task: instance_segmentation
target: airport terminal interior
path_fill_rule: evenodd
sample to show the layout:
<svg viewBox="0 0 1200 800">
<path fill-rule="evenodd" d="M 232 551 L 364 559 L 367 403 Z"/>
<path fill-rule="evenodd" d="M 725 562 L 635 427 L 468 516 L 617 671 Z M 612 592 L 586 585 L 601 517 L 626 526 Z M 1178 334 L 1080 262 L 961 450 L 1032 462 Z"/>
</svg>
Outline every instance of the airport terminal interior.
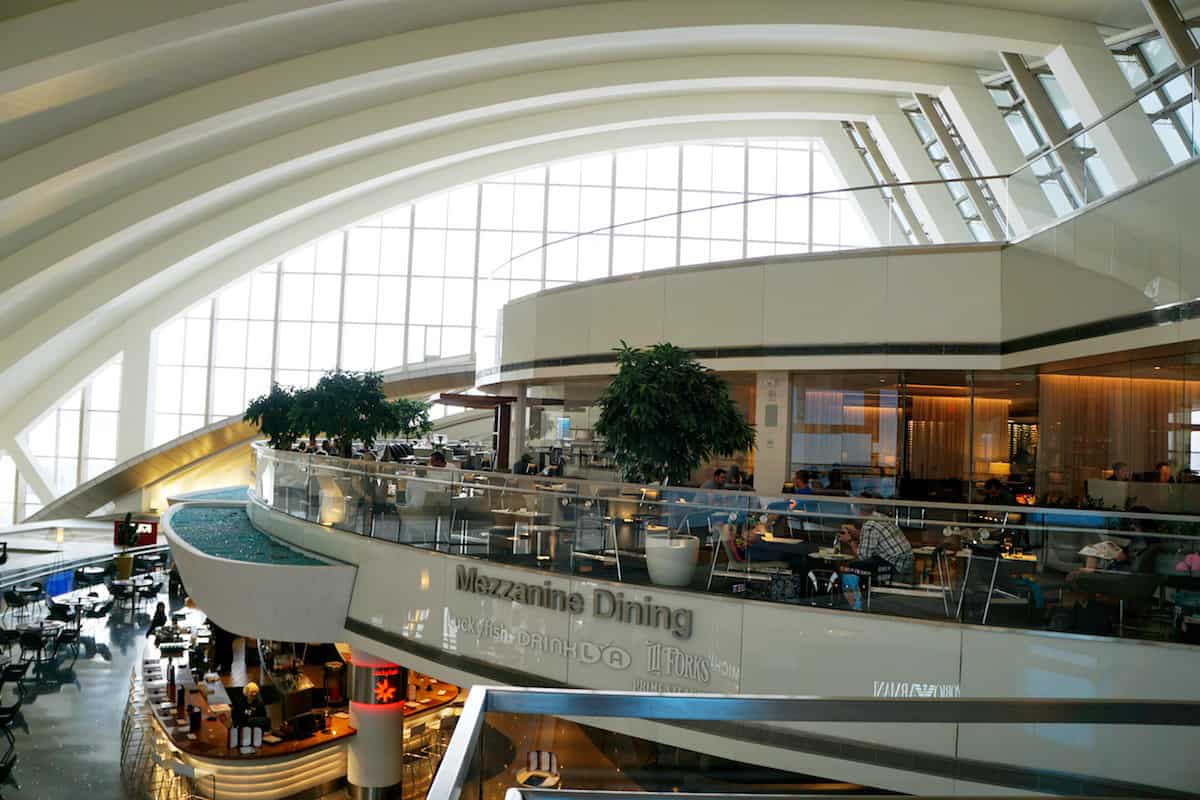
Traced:
<svg viewBox="0 0 1200 800">
<path fill-rule="evenodd" d="M 0 800 L 588 800 L 783 797 L 1198 797 L 1200 786 L 1200 225 L 1200 1 L 1165 0 L 3 0 L 0 12 Z"/>
</svg>

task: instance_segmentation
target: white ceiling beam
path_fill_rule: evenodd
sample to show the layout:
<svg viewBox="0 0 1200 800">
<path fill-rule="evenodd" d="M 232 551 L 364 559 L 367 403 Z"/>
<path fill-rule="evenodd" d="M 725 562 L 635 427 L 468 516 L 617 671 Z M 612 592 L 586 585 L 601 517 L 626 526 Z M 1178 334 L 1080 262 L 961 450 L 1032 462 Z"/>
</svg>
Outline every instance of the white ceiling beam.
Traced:
<svg viewBox="0 0 1200 800">
<path fill-rule="evenodd" d="M 911 124 L 900 109 L 894 105 L 888 111 L 873 115 L 870 122 L 876 141 L 892 168 L 902 180 L 917 182 L 942 180 L 917 136 Z M 923 184 L 911 188 L 909 195 L 915 211 L 936 244 L 975 241 L 946 186 L 938 184 Z"/>
<path fill-rule="evenodd" d="M 1128 186 L 1157 174 L 1172 164 L 1153 129 L 1152 124 L 1139 104 L 1133 103 L 1135 96 L 1108 48 L 1098 40 L 1091 46 L 1072 44 L 1057 47 L 1047 55 L 1046 59 L 1064 94 L 1085 127 L 1093 124 L 1128 103 L 1134 104 L 1090 132 L 1089 137 L 1117 188 Z"/>
<path fill-rule="evenodd" d="M 938 96 L 950 119 L 979 170 L 985 175 L 1007 175 L 1024 165 L 1025 159 L 995 103 L 982 83 L 949 87 Z M 1026 169 L 1011 179 L 995 179 L 987 182 L 1012 229 L 1009 235 L 1017 235 L 1054 220 L 1055 215 L 1032 170 Z"/>
</svg>

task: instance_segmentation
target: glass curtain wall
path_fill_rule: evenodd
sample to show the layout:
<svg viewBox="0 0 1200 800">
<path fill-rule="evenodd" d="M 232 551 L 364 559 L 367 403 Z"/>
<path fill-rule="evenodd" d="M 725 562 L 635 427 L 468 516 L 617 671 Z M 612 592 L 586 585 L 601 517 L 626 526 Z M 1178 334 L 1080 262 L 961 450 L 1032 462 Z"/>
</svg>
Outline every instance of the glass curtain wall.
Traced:
<svg viewBox="0 0 1200 800">
<path fill-rule="evenodd" d="M 268 390 L 272 379 L 286 385 L 307 386 L 331 369 L 384 370 L 474 353 L 477 327 L 491 329 L 500 306 L 514 298 L 574 282 L 653 269 L 763 255 L 832 250 L 872 244 L 854 198 L 834 191 L 845 186 L 819 140 L 741 140 L 692 142 L 595 154 L 498 176 L 421 199 L 327 235 L 238 280 L 159 327 L 153 334 L 153 446 L 242 411 L 249 399 Z M 791 198 L 744 204 L 745 199 L 833 190 L 819 199 Z M 676 217 L 680 209 L 705 209 Z"/>
<path fill-rule="evenodd" d="M 1033 488 L 1031 463 L 1036 454 L 1036 437 L 1020 436 L 1020 425 L 1036 430 L 1036 377 L 1033 373 L 907 372 L 797 373 L 792 376 L 790 461 L 792 470 L 808 470 L 821 488 L 858 494 L 869 493 L 889 497 L 965 501 L 991 477 L 1002 481 L 1013 496 L 1030 494 Z"/>
<path fill-rule="evenodd" d="M 109 469 L 116 464 L 120 403 L 121 360 L 119 356 L 64 397 L 23 432 L 21 438 L 31 458 L 56 496 L 63 494 Z"/>
<path fill-rule="evenodd" d="M 1074 507 L 1134 508 L 1191 513 L 1200 512 L 1200 353 L 1176 348 L 1135 353 L 1066 366 L 1054 365 L 1036 370 L 956 372 L 942 371 L 795 373 L 792 377 L 790 462 L 792 470 L 810 470 L 820 487 L 892 497 L 953 501 L 984 500 L 994 478 L 1005 500 Z"/>
</svg>

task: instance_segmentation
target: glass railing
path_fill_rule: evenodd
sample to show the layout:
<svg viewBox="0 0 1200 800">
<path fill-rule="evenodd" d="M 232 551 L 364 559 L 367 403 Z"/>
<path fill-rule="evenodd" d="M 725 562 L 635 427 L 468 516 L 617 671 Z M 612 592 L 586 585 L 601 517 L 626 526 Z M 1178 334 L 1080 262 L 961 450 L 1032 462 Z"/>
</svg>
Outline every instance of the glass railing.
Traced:
<svg viewBox="0 0 1200 800">
<path fill-rule="evenodd" d="M 271 450 L 257 444 L 255 493 L 265 505 L 298 518 L 362 536 L 459 556 L 573 576 L 736 596 L 750 600 L 902 617 L 1164 641 L 1200 641 L 1200 518 L 1181 515 L 909 501 L 828 495 L 780 495 L 519 476 L 317 456 Z"/>
<path fill-rule="evenodd" d="M 930 796 L 953 780 L 1005 787 L 1010 798 L 1058 794 L 1110 796 L 1116 788 L 1107 780 L 1076 773 L 1080 764 L 1063 764 L 1053 773 L 1027 757 L 1014 763 L 1003 750 L 1007 734 L 1049 724 L 1085 752 L 1096 749 L 1090 739 L 1096 730 L 1118 730 L 1129 741 L 1156 727 L 1180 737 L 1190 737 L 1200 703 L 1145 700 L 1039 699 L 992 697 L 985 699 L 896 699 L 853 697 L 722 695 L 689 696 L 623 692 L 474 686 L 470 693 L 427 795 L 430 800 L 549 800 L 565 796 L 587 800 L 690 798 L 694 800 L 750 800 L 756 798 L 863 796 L 891 793 L 869 783 L 896 778 L 876 768 L 890 766 L 924 775 Z M 808 726 L 820 731 L 836 724 L 850 731 L 835 757 L 861 764 L 862 785 L 802 774 L 802 767 L 817 764 L 796 756 L 784 771 L 732 760 L 748 749 L 731 747 L 726 761 L 625 732 L 631 730 L 656 733 L 645 721 L 669 726 L 683 724 L 693 730 L 787 748 L 775 726 Z M 997 743 L 981 755 L 964 745 L 944 755 L 930 747 L 939 725 L 998 732 Z M 900 724 L 914 732 L 887 756 L 863 744 L 862 730 Z M 1163 796 L 1155 787 L 1126 783 L 1122 795 Z M 579 740 L 608 744 L 604 749 L 578 746 Z M 1150 752 L 1148 759 L 1163 758 L 1162 752 Z"/>
</svg>

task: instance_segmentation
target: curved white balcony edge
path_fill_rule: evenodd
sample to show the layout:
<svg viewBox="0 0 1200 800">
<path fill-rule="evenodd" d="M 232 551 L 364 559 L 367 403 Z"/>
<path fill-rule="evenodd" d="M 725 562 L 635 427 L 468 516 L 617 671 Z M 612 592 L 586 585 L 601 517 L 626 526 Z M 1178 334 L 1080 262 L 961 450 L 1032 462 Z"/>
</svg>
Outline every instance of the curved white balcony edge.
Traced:
<svg viewBox="0 0 1200 800">
<path fill-rule="evenodd" d="M 331 563 L 319 566 L 275 564 L 241 561 L 210 555 L 186 542 L 172 527 L 171 519 L 183 509 L 196 506 L 217 507 L 247 506 L 244 501 L 204 501 L 172 505 L 160 520 L 188 595 L 219 625 L 237 634 L 259 638 L 303 642 L 327 642 L 341 640 L 357 570 L 354 566 Z"/>
<path fill-rule="evenodd" d="M 266 507 L 252 495 L 248 510 L 254 526 L 300 548 L 358 566 L 345 635 L 353 645 L 448 679 L 476 683 L 556 684 L 589 689 L 842 696 L 946 696 L 1027 698 L 1200 699 L 1200 689 L 1190 677 L 1197 655 L 1193 648 L 1148 642 L 961 625 L 744 600 L 736 596 L 708 594 L 561 575 L 383 541 L 307 522 Z M 999 762 L 1041 773 L 1064 773 L 1187 791 L 1200 784 L 1200 764 L 1188 756 L 1200 746 L 1200 731 L 1149 727 L 956 725 L 798 725 L 762 726 L 766 734 L 756 739 L 631 720 L 625 728 L 640 735 L 734 758 L 905 791 L 944 792 L 996 791 L 995 785 L 894 769 L 789 748 L 771 740 L 773 735 L 833 737 L 854 746 L 897 748 L 937 759 Z M 650 607 L 654 626 L 621 619 L 613 604 L 621 599 Z M 1137 758 L 1113 760 L 1112 752 L 1139 753 Z M 269 595 L 257 588 L 253 594 L 268 603 Z M 427 524 L 407 517 L 405 526 Z"/>
</svg>

